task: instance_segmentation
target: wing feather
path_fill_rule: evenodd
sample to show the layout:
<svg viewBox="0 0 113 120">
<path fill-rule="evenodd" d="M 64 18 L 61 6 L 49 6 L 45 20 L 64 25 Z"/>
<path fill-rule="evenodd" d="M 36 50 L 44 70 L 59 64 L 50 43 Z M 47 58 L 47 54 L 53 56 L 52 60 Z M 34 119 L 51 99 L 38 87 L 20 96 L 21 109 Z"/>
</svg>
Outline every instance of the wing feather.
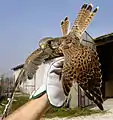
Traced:
<svg viewBox="0 0 113 120">
<path fill-rule="evenodd" d="M 63 36 L 67 35 L 69 31 L 69 21 L 68 17 L 64 17 L 66 18 L 62 21 L 61 22 L 61 31 Z"/>
<path fill-rule="evenodd" d="M 87 54 L 86 57 L 82 57 L 85 55 L 82 56 L 82 52 L 79 51 L 80 49 L 77 52 L 81 54 L 78 56 L 77 57 L 77 53 L 75 53 L 77 58 L 76 58 L 74 62 L 71 62 L 71 66 L 70 67 L 64 66 L 64 69 L 62 77 L 62 83 L 65 95 L 68 96 L 69 93 L 72 86 L 73 86 L 74 82 L 77 82 L 84 91 L 87 97 L 91 100 L 102 110 L 103 110 L 103 105 L 102 107 L 103 100 L 101 90 L 102 82 L 102 78 L 100 66 L 99 59 L 96 52 L 95 51 L 88 48 L 87 47 L 87 52 L 84 54 Z M 80 60 L 77 59 L 80 58 L 81 55 L 81 58 Z M 78 63 L 80 62 L 81 64 L 79 65 Z M 84 61 L 80 61 L 82 59 Z M 78 62 L 77 64 L 74 63 Z M 88 55 L 88 59 L 87 57 Z"/>
<path fill-rule="evenodd" d="M 26 60 L 24 67 L 26 76 L 29 78 L 27 79 L 32 79 L 34 74 L 36 73 L 36 71 L 39 67 L 45 60 L 45 59 L 49 58 L 49 54 L 47 52 L 40 49 L 35 50 L 29 57 L 28 55 L 28 58 Z"/>
</svg>

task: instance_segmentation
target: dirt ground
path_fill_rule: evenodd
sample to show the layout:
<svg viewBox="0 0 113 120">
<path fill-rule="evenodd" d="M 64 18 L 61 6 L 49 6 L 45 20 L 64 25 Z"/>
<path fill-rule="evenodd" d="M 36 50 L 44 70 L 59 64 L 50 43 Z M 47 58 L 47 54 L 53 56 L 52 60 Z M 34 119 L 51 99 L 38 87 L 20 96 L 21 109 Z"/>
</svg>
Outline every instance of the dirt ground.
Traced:
<svg viewBox="0 0 113 120">
<path fill-rule="evenodd" d="M 104 101 L 103 105 L 105 110 L 106 110 L 108 111 L 104 114 L 94 114 L 90 116 L 83 116 L 70 118 L 66 117 L 68 118 L 53 118 L 52 120 L 113 120 L 113 99 L 106 99 L 108 100 Z M 96 107 L 94 108 L 92 109 L 99 109 Z M 44 119 L 46 120 L 50 120 L 51 119 Z"/>
</svg>

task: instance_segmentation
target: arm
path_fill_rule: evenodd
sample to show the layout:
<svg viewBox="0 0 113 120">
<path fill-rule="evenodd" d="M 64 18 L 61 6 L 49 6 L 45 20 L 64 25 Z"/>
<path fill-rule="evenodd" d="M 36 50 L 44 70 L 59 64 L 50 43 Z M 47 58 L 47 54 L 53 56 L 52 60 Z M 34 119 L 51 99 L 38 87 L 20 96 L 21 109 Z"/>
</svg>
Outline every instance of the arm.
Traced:
<svg viewBox="0 0 113 120">
<path fill-rule="evenodd" d="M 59 82 L 59 78 L 60 72 L 57 71 L 61 71 L 60 65 L 61 67 L 60 62 L 61 64 L 63 60 L 62 58 L 59 58 L 55 59 L 51 64 L 49 63 L 46 65 L 50 67 L 47 67 L 47 70 L 43 73 L 46 74 L 44 78 L 42 79 L 37 79 L 37 83 L 38 82 L 41 80 L 43 80 L 43 82 L 41 86 L 31 94 L 30 99 L 34 99 L 30 101 L 18 109 L 13 113 L 4 119 L 5 120 L 39 120 L 44 112 L 46 111 L 49 106 L 49 103 L 57 107 L 61 107 L 63 104 L 65 100 L 64 94 L 61 83 Z M 40 94 L 42 93 L 44 92 L 44 95 L 41 96 Z M 45 92 L 43 91 L 46 91 L 46 94 Z"/>
<path fill-rule="evenodd" d="M 27 103 L 18 109 L 13 113 L 3 120 L 39 120 L 45 111 L 49 106 L 49 104 L 48 99 L 46 94 L 44 94 L 44 95 L 37 99 L 32 100 Z"/>
</svg>

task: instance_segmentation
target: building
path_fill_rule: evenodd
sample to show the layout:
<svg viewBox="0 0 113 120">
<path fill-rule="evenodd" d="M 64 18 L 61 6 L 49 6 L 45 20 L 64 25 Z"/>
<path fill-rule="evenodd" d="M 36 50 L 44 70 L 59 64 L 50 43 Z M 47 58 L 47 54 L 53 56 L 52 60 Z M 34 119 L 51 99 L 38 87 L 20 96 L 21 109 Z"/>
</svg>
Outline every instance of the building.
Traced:
<svg viewBox="0 0 113 120">
<path fill-rule="evenodd" d="M 34 89 L 35 91 L 35 87 L 36 83 L 35 84 L 36 80 L 35 82 L 36 79 L 34 77 L 33 79 L 24 81 L 22 83 L 19 87 L 20 91 L 24 93 L 31 94 Z M 20 64 L 22 65 L 19 65 L 11 69 L 14 71 L 13 74 L 15 80 L 15 82 L 20 72 L 24 65 L 25 64 Z"/>
<path fill-rule="evenodd" d="M 113 33 L 109 33 L 111 34 L 107 34 L 99 37 L 95 39 L 95 42 L 97 47 L 97 51 L 99 55 L 101 66 L 102 73 L 103 79 L 103 83 L 102 88 L 103 98 L 105 99 L 113 97 Z"/>
<path fill-rule="evenodd" d="M 70 106 L 71 108 L 80 106 L 83 107 L 87 106 L 93 103 L 91 103 L 91 102 L 85 95 L 81 88 L 76 84 L 74 84 L 76 85 L 72 87 L 70 97 L 69 95 L 70 102 Z M 38 85 L 42 83 L 37 83 L 36 79 L 42 78 L 40 77 L 44 75 L 43 74 L 44 69 L 40 69 L 42 70 L 38 70 L 37 69 L 36 74 L 32 80 L 27 80 L 22 83 L 20 87 L 21 91 L 25 93 L 31 94 L 33 90 L 35 90 L 38 86 Z M 95 43 L 92 37 L 86 32 L 85 32 L 83 36 L 83 38 L 81 42 L 82 42 L 82 44 L 89 46 L 94 49 L 96 49 Z M 21 68 L 23 68 L 23 65 L 18 65 L 20 66 L 17 66 L 11 69 L 14 71 L 14 75 L 15 79 L 15 81 L 20 72 Z"/>
</svg>

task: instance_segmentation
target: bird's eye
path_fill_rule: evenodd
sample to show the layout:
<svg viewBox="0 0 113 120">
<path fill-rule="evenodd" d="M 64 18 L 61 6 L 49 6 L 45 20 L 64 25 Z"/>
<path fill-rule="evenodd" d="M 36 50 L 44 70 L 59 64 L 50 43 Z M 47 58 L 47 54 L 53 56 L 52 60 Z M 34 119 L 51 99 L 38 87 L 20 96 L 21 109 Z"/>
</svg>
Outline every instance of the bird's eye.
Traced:
<svg viewBox="0 0 113 120">
<path fill-rule="evenodd" d="M 48 44 L 51 45 L 51 41 L 48 41 Z"/>
<path fill-rule="evenodd" d="M 58 42 L 56 41 L 51 41 L 51 47 L 54 49 L 58 47 Z"/>
</svg>

